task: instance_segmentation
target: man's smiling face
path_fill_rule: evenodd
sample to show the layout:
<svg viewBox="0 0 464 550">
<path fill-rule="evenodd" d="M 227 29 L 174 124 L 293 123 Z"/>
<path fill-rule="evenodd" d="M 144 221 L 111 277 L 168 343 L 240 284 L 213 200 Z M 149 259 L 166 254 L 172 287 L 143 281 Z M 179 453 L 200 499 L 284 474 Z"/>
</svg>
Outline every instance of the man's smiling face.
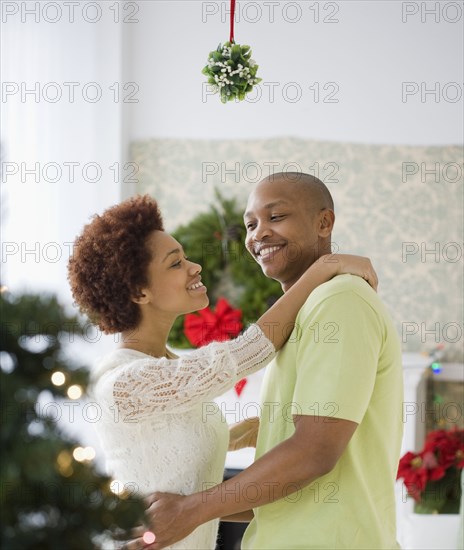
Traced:
<svg viewBox="0 0 464 550">
<path fill-rule="evenodd" d="M 319 229 L 321 208 L 317 201 L 312 201 L 310 195 L 301 183 L 287 179 L 276 179 L 272 178 L 259 183 L 250 195 L 244 216 L 244 221 L 247 231 L 245 244 L 249 252 L 260 265 L 265 275 L 280 282 L 284 290 L 287 290 L 320 255 L 331 250 L 320 250 L 321 242 Z"/>
</svg>

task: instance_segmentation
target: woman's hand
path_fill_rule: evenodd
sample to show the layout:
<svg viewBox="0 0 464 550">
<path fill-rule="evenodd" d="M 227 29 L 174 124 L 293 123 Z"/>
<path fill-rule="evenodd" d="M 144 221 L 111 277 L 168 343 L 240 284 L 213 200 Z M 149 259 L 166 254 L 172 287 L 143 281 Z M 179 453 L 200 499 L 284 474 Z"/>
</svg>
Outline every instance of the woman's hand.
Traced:
<svg viewBox="0 0 464 550">
<path fill-rule="evenodd" d="M 248 447 L 256 447 L 256 444 L 259 426 L 259 417 L 252 417 L 232 425 L 229 428 L 229 433 L 230 437 L 228 450 L 233 451 Z"/>
<path fill-rule="evenodd" d="M 376 273 L 369 258 L 355 255 L 343 254 L 330 254 L 320 257 L 314 264 L 323 264 L 330 267 L 333 272 L 333 276 L 348 273 L 361 277 L 366 280 L 371 287 L 376 291 L 378 286 L 378 278 Z"/>
</svg>

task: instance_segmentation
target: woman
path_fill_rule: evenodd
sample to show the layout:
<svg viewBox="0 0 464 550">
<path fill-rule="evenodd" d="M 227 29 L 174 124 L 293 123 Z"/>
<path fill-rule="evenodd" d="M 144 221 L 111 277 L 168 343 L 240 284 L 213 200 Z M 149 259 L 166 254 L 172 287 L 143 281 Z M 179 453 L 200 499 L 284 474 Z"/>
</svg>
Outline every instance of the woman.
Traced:
<svg viewBox="0 0 464 550">
<path fill-rule="evenodd" d="M 337 262 L 318 261 L 258 320 L 234 340 L 211 344 L 178 357 L 166 348 L 169 332 L 177 316 L 205 308 L 209 302 L 206 289 L 201 280 L 201 266 L 188 260 L 178 242 L 164 231 L 162 219 L 155 201 L 147 195 L 130 199 L 109 209 L 101 216 L 96 216 L 77 239 L 69 267 L 69 278 L 74 298 L 83 310 L 106 333 L 122 332 L 122 345 L 102 360 L 93 374 L 95 396 L 104 411 L 98 426 L 109 469 L 121 485 L 143 495 L 158 491 L 189 494 L 221 482 L 229 439 L 228 428 L 218 408 L 211 414 L 213 399 L 231 388 L 240 379 L 262 368 L 284 344 L 289 334 L 284 328 L 294 321 L 309 293 L 318 285 L 345 271 L 364 276 L 375 287 L 376 276 L 368 259 L 339 254 Z M 200 527 L 173 547 L 188 549 L 215 548 L 218 523 L 213 521 Z M 240 441 L 252 440 L 242 426 L 237 429 L 231 447 L 240 448 Z"/>
</svg>

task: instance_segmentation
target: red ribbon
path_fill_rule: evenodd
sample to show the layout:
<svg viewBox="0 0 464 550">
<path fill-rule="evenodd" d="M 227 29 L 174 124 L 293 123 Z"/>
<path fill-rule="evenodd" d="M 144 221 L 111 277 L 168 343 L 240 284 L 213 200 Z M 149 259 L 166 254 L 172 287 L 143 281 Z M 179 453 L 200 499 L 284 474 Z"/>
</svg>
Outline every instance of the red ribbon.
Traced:
<svg viewBox="0 0 464 550">
<path fill-rule="evenodd" d="M 244 378 L 237 382 L 234 387 L 236 393 L 239 398 L 244 388 L 247 383 L 247 378 Z"/>
<path fill-rule="evenodd" d="M 235 8 L 236 0 L 231 0 L 231 8 L 230 13 L 231 11 L 230 20 L 230 38 L 229 40 L 231 44 L 234 42 L 234 28 L 235 12 Z"/>
<path fill-rule="evenodd" d="M 241 320 L 242 313 L 240 309 L 234 309 L 224 298 L 220 298 L 217 302 L 215 312 L 209 308 L 205 308 L 199 311 L 198 314 L 187 314 L 184 319 L 184 333 L 192 345 L 197 346 L 203 346 L 215 341 L 225 341 L 238 335 L 241 331 L 243 327 Z"/>
</svg>

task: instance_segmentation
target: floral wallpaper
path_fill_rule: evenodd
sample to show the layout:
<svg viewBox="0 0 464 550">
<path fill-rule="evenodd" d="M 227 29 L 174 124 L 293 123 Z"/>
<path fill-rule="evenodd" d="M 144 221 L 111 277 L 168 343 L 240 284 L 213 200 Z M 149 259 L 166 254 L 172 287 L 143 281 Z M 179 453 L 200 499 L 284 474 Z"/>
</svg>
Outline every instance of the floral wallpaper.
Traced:
<svg viewBox="0 0 464 550">
<path fill-rule="evenodd" d="M 404 351 L 430 352 L 439 345 L 444 345 L 446 361 L 463 361 L 463 149 L 458 146 L 432 147 L 428 146 L 376 145 L 314 141 L 287 137 L 261 140 L 224 140 L 154 139 L 132 143 L 131 159 L 138 173 L 133 177 L 137 182 L 130 192 L 152 194 L 159 202 L 169 232 L 201 212 L 207 211 L 214 200 L 214 189 L 218 188 L 225 197 L 234 197 L 239 205 L 245 206 L 248 193 L 261 178 L 276 172 L 302 171 L 318 176 L 329 187 L 335 202 L 336 222 L 333 237 L 334 251 L 370 256 L 380 278 L 379 294 L 387 305 L 396 323 Z"/>
</svg>

